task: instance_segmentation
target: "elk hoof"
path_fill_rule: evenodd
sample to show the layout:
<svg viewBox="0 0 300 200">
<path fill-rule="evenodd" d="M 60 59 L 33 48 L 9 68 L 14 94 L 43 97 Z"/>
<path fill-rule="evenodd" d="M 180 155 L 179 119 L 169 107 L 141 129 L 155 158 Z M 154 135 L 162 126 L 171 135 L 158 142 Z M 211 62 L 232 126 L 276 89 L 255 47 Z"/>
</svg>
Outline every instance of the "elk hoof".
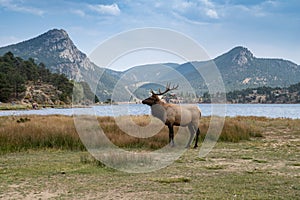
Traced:
<svg viewBox="0 0 300 200">
<path fill-rule="evenodd" d="M 196 149 L 198 146 L 199 145 L 196 145 L 192 148 Z"/>
</svg>

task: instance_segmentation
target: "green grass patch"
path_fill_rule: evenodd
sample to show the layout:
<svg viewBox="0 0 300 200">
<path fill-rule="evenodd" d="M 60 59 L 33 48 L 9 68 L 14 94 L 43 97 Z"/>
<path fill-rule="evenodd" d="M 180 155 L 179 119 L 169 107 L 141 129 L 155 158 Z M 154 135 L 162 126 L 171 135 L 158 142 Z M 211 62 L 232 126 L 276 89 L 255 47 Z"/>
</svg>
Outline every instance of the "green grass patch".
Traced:
<svg viewBox="0 0 300 200">
<path fill-rule="evenodd" d="M 253 162 L 260 163 L 267 163 L 269 162 L 265 160 L 253 159 Z"/>
<path fill-rule="evenodd" d="M 27 105 L 20 105 L 4 104 L 0 104 L 0 110 L 24 110 L 31 109 L 31 106 Z"/>
<path fill-rule="evenodd" d="M 252 160 L 254 158 L 247 156 L 242 156 L 241 159 L 246 160 Z"/>
<path fill-rule="evenodd" d="M 153 179 L 153 181 L 161 183 L 169 184 L 174 183 L 186 183 L 191 181 L 191 179 L 187 177 L 169 177 L 167 178 L 163 178 Z"/>
<path fill-rule="evenodd" d="M 205 166 L 205 169 L 212 170 L 218 170 L 225 169 L 225 166 L 223 165 L 212 165 L 208 166 Z"/>
<path fill-rule="evenodd" d="M 202 157 L 198 157 L 194 159 L 197 161 L 205 162 L 206 160 L 207 159 Z"/>
<path fill-rule="evenodd" d="M 90 164 L 100 167 L 104 168 L 107 166 L 100 161 L 96 159 L 92 156 L 90 154 L 86 154 L 81 156 L 80 157 L 80 162 L 84 164 Z"/>
<path fill-rule="evenodd" d="M 289 163 L 288 165 L 292 166 L 296 166 L 296 167 L 300 166 L 300 163 Z"/>
</svg>

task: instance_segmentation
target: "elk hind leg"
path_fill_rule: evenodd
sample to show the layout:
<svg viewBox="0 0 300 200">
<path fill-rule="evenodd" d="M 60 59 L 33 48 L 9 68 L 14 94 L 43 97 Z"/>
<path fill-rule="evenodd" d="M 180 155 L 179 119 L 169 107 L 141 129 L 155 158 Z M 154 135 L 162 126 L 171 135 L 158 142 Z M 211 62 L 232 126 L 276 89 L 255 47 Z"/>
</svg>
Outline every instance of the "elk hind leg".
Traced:
<svg viewBox="0 0 300 200">
<path fill-rule="evenodd" d="M 189 124 L 188 127 L 190 133 L 190 137 L 188 142 L 186 146 L 186 148 L 189 148 L 194 137 L 195 131 L 195 130 L 192 124 Z"/>
</svg>

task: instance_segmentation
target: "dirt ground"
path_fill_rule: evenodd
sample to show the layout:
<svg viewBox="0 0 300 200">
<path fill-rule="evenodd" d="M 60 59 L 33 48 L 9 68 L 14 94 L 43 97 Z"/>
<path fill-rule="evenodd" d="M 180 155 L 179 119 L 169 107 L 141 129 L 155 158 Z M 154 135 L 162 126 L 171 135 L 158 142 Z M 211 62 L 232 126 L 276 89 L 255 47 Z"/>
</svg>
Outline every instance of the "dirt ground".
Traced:
<svg viewBox="0 0 300 200">
<path fill-rule="evenodd" d="M 280 199 L 300 199 L 300 126 L 298 120 L 263 120 L 256 123 L 263 129 L 263 137 L 237 143 L 219 142 L 205 158 L 198 158 L 199 149 L 189 149 L 177 160 L 166 168 L 149 173 L 128 173 L 115 170 L 93 162 L 83 162 L 83 158 L 89 158 L 89 152 L 50 150 L 39 150 L 5 154 L 0 156 L 0 199 L 157 199 Z"/>
</svg>

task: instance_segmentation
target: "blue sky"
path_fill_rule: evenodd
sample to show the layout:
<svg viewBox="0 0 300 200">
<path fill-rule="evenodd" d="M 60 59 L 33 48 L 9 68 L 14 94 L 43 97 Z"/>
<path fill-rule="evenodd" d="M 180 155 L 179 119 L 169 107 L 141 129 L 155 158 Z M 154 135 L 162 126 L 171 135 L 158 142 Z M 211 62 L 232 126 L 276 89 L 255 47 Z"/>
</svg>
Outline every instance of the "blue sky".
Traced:
<svg viewBox="0 0 300 200">
<path fill-rule="evenodd" d="M 212 59 L 238 45 L 244 46 L 253 52 L 256 57 L 275 57 L 288 59 L 300 65 L 300 1 L 296 0 L 221 0 L 155 0 L 89 0 L 85 1 L 71 0 L 0 0 L 0 46 L 16 43 L 34 37 L 51 29 L 57 28 L 66 30 L 77 47 L 87 54 L 91 53 L 101 42 L 121 32 L 136 28 L 153 27 L 166 28 L 180 32 L 197 41 L 206 51 Z"/>
</svg>

